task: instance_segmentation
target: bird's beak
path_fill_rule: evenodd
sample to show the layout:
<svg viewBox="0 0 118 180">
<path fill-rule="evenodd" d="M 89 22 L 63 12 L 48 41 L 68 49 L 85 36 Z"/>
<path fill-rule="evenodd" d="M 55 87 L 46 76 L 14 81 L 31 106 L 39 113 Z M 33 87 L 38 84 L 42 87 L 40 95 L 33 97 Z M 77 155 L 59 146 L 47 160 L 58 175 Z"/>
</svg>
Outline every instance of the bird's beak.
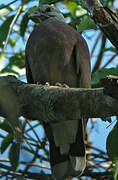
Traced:
<svg viewBox="0 0 118 180">
<path fill-rule="evenodd" d="M 41 13 L 37 11 L 34 13 L 32 13 L 28 16 L 30 19 L 40 17 L 41 15 Z"/>
<path fill-rule="evenodd" d="M 38 11 L 36 11 L 36 12 L 29 15 L 28 18 L 37 23 L 38 21 L 39 23 L 39 19 L 41 21 L 47 18 L 48 16 L 45 14 Z"/>
</svg>

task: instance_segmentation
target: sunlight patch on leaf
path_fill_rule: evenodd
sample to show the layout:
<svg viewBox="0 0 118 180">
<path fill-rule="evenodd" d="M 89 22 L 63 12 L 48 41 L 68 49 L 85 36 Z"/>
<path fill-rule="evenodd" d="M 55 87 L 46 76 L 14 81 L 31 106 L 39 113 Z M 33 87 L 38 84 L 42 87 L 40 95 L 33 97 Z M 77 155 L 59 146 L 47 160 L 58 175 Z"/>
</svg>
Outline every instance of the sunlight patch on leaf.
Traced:
<svg viewBox="0 0 118 180">
<path fill-rule="evenodd" d="M 17 9 L 17 7 L 13 5 L 11 5 L 7 7 L 2 9 L 2 7 L 5 5 L 1 5 L 0 8 L 0 17 L 3 17 L 7 15 L 12 11 Z"/>
</svg>

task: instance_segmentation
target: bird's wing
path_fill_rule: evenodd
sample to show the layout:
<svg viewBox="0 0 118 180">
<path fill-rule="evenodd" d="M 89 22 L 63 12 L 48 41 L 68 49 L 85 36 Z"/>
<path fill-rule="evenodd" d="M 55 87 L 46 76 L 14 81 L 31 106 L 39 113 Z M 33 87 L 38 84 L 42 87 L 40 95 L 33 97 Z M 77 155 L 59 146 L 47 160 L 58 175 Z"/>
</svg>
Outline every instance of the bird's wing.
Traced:
<svg viewBox="0 0 118 180">
<path fill-rule="evenodd" d="M 76 66 L 76 71 L 79 77 L 78 76 L 79 82 L 79 87 L 82 88 L 90 88 L 91 76 L 90 58 L 89 53 L 88 47 L 84 39 L 79 37 L 79 39 L 75 45 L 74 50 Z"/>
<path fill-rule="evenodd" d="M 29 60 L 28 59 L 27 52 L 26 50 L 25 57 L 25 61 L 26 71 L 26 75 L 28 83 L 29 83 L 33 84 L 34 82 L 32 75 L 32 71 L 30 67 Z"/>
</svg>

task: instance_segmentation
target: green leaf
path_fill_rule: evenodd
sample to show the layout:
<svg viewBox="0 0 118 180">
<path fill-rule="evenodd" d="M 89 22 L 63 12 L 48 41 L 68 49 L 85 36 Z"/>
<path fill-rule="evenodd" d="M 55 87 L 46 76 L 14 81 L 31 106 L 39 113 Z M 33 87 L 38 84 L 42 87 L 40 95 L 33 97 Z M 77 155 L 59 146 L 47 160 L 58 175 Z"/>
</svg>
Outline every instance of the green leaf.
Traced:
<svg viewBox="0 0 118 180">
<path fill-rule="evenodd" d="M 1 149 L 0 147 L 1 153 L 5 153 L 4 152 L 12 142 L 13 140 L 13 134 L 8 134 L 3 140 L 1 144 Z"/>
<path fill-rule="evenodd" d="M 78 6 L 78 3 L 73 1 L 64 1 L 63 4 L 65 4 L 65 5 L 70 11 L 72 15 L 73 13 L 76 17 L 80 17 L 88 13 L 87 12 L 87 11 L 80 6 Z"/>
<path fill-rule="evenodd" d="M 6 39 L 9 29 L 9 27 L 14 17 L 14 15 L 13 15 L 9 17 L 3 22 L 3 23 L 0 28 L 0 47 L 3 47 L 4 46 L 4 42 Z"/>
<path fill-rule="evenodd" d="M 13 48 L 16 44 L 16 40 L 11 38 L 10 40 L 9 38 L 9 43 Z"/>
<path fill-rule="evenodd" d="M 9 159 L 11 164 L 15 171 L 18 167 L 19 163 L 20 147 L 20 143 L 18 143 L 14 142 L 11 147 L 9 151 Z"/>
<path fill-rule="evenodd" d="M 3 68 L 0 73 L 2 74 L 3 73 L 11 73 L 19 76 L 20 74 L 18 72 L 7 66 L 8 67 Z"/>
<path fill-rule="evenodd" d="M 80 18 L 80 23 L 76 26 L 77 28 L 78 33 L 79 32 L 83 32 L 85 30 L 95 29 L 96 31 L 97 27 L 93 21 L 88 15 L 84 15 L 84 16 Z"/>
<path fill-rule="evenodd" d="M 110 48 L 106 48 L 105 47 L 104 52 L 108 51 L 117 53 L 117 52 L 116 48 L 112 47 L 108 47 Z"/>
<path fill-rule="evenodd" d="M 27 13 L 28 16 L 36 11 L 38 7 L 36 6 L 35 6 L 31 8 L 30 7 Z"/>
<path fill-rule="evenodd" d="M 115 163 L 118 161 L 118 121 L 112 130 L 109 134 L 107 138 L 106 145 L 107 153 L 110 159 Z"/>
<path fill-rule="evenodd" d="M 29 20 L 27 12 L 25 15 L 24 13 L 24 15 L 21 22 L 20 29 L 20 34 L 24 39 L 24 34 L 25 34 L 28 22 Z"/>
<path fill-rule="evenodd" d="M 59 0 L 40 0 L 40 5 L 43 4 L 51 4 L 56 3 L 61 1 Z"/>
<path fill-rule="evenodd" d="M 29 19 L 30 19 L 36 23 L 38 23 L 40 22 L 36 19 L 38 18 L 33 18 L 29 17 L 30 15 L 36 12 L 38 7 L 36 6 L 35 6 L 31 8 L 30 7 L 27 13 Z"/>
<path fill-rule="evenodd" d="M 114 180 L 114 179 L 113 175 L 109 175 L 107 178 L 107 180 Z"/>
<path fill-rule="evenodd" d="M 27 3 L 32 2 L 32 0 L 22 0 L 22 4 L 29 4 Z"/>
<path fill-rule="evenodd" d="M 79 18 L 80 17 L 82 16 L 83 19 L 84 15 L 87 16 L 87 10 L 84 9 L 80 6 L 78 6 L 76 14 Z"/>
<path fill-rule="evenodd" d="M 77 8 L 78 10 L 78 6 L 76 2 L 64 1 L 64 3 L 62 3 L 66 5 L 65 6 L 69 9 L 72 14 L 73 14 L 73 13 Z"/>
<path fill-rule="evenodd" d="M 25 52 L 23 51 L 20 52 L 15 54 L 9 59 L 9 65 L 8 63 L 7 67 L 12 68 L 13 66 L 14 65 L 21 69 L 25 67 L 25 60 L 24 62 L 25 56 Z"/>
<path fill-rule="evenodd" d="M 27 180 L 27 179 L 23 177 L 19 177 L 18 180 Z"/>
<path fill-rule="evenodd" d="M 2 64 L 4 64 L 4 60 L 5 56 L 6 55 L 4 51 L 3 50 L 0 54 L 0 61 L 1 69 L 4 65 Z"/>
<path fill-rule="evenodd" d="M 9 123 L 6 119 L 4 120 L 0 120 L 0 129 L 1 129 L 9 133 L 13 133 L 13 131 L 10 124 Z"/>
<path fill-rule="evenodd" d="M 113 168 L 114 176 L 114 180 L 118 180 L 118 159 L 117 162 L 116 160 Z"/>
<path fill-rule="evenodd" d="M 17 9 L 17 6 L 11 5 L 5 8 L 4 9 L 4 4 L 2 5 L 0 5 L 0 17 L 3 17 L 7 15 L 12 11 Z"/>
<path fill-rule="evenodd" d="M 118 68 L 110 68 L 108 69 L 101 69 L 100 71 L 93 73 L 91 79 L 91 83 L 92 87 L 96 87 L 98 85 L 99 87 L 100 83 L 100 80 L 105 77 L 109 75 L 113 75 L 118 76 Z"/>
<path fill-rule="evenodd" d="M 15 69 L 15 67 L 13 70 L 13 66 L 16 66 L 21 69 L 24 68 L 25 64 L 25 60 L 24 62 L 25 57 L 25 53 L 26 52 L 22 51 L 18 53 L 17 53 L 10 57 L 8 65 L 2 69 L 0 73 L 11 73 L 19 76 L 20 75 Z"/>
</svg>

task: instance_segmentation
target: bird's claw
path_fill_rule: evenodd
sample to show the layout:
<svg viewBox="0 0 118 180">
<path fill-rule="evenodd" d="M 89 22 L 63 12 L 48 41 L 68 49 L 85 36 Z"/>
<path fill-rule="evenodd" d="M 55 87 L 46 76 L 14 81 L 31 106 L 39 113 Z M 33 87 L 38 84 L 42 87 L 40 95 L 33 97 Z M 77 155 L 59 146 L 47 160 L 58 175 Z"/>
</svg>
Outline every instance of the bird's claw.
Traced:
<svg viewBox="0 0 118 180">
<path fill-rule="evenodd" d="M 45 83 L 46 86 L 50 86 L 50 83 L 48 82 Z"/>
<path fill-rule="evenodd" d="M 64 88 L 69 88 L 69 86 L 68 85 L 64 83 L 65 84 L 62 84 L 58 82 L 58 83 L 55 84 L 55 86 L 58 86 Z"/>
</svg>

